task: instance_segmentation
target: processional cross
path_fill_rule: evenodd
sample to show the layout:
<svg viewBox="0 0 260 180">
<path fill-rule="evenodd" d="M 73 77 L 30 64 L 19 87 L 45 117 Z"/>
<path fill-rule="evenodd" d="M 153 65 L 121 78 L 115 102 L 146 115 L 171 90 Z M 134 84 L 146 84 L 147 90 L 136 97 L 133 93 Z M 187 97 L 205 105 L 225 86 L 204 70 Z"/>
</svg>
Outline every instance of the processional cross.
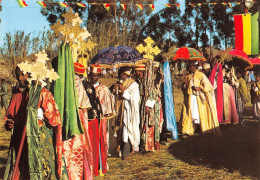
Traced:
<svg viewBox="0 0 260 180">
<path fill-rule="evenodd" d="M 152 38 L 151 37 L 147 37 L 144 41 L 147 45 L 148 46 L 143 46 L 143 44 L 139 44 L 136 48 L 140 53 L 143 53 L 144 51 L 145 55 L 143 57 L 146 59 L 152 60 L 152 62 L 154 58 L 153 54 L 156 55 L 158 55 L 161 51 L 156 45 L 153 49 L 152 45 L 154 42 Z"/>
<path fill-rule="evenodd" d="M 152 62 L 154 58 L 154 55 L 158 55 L 161 51 L 157 46 L 153 47 L 152 45 L 154 42 L 151 37 L 147 37 L 144 41 L 146 44 L 146 46 L 143 46 L 143 44 L 139 44 L 136 48 L 140 53 L 143 53 L 144 51 L 145 55 L 143 57 L 146 59 L 148 59 L 148 62 L 146 66 L 146 70 L 145 75 L 146 73 L 145 84 L 145 89 L 144 102 L 146 102 L 151 96 L 152 98 L 152 91 L 148 91 L 152 89 L 153 75 L 153 66 Z M 141 116 L 141 121 L 146 124 L 146 136 L 145 134 L 146 140 L 145 149 L 148 150 L 148 122 L 149 116 L 147 113 L 144 118 L 144 116 Z"/>
</svg>

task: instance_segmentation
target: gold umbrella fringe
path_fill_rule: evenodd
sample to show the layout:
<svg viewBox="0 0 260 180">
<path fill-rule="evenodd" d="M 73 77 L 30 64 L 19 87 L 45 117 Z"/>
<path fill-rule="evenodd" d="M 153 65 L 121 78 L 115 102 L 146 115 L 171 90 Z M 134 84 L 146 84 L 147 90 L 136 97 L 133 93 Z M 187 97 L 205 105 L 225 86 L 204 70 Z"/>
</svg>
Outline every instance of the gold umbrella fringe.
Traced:
<svg viewBox="0 0 260 180">
<path fill-rule="evenodd" d="M 136 61 L 138 62 L 132 63 L 120 63 L 112 65 L 104 64 L 98 64 L 102 67 L 100 68 L 106 68 L 113 69 L 111 68 L 116 67 L 118 68 L 126 66 L 131 67 L 133 67 L 140 64 L 147 63 L 148 61 L 148 59 L 144 59 L 140 60 Z"/>
</svg>

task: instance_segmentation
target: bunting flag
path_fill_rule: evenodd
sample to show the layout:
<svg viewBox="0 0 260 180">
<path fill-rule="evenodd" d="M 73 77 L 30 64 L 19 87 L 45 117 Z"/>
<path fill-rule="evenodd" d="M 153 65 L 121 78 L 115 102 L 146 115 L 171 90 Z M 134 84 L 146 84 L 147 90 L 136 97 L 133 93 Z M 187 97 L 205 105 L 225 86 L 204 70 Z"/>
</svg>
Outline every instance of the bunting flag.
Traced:
<svg viewBox="0 0 260 180">
<path fill-rule="evenodd" d="M 154 4 L 149 4 L 149 5 L 153 12 L 155 9 L 155 8 Z"/>
<path fill-rule="evenodd" d="M 171 5 L 169 4 L 162 4 L 167 7 L 171 7 Z"/>
<path fill-rule="evenodd" d="M 21 0 L 17 0 L 18 3 L 20 7 L 27 7 L 28 5 L 24 2 L 26 1 Z"/>
<path fill-rule="evenodd" d="M 143 5 L 141 4 L 136 4 L 137 7 L 141 10 L 143 10 Z"/>
<path fill-rule="evenodd" d="M 242 14 L 234 15 L 235 36 L 235 47 L 236 49 L 244 51 L 247 55 L 252 55 L 259 54 L 259 27 L 258 22 L 259 12 L 258 12 L 253 15 L 249 14 Z"/>
<path fill-rule="evenodd" d="M 109 3 L 103 3 L 104 8 L 108 11 L 110 10 L 110 6 Z"/>
<path fill-rule="evenodd" d="M 230 3 L 225 3 L 227 2 L 218 3 L 215 2 L 211 3 L 199 3 L 187 4 L 193 7 L 197 6 L 196 5 L 200 6 L 204 4 L 217 5 L 221 4 L 225 6 L 226 5 L 228 5 L 230 8 L 235 5 L 241 5 L 241 2 L 235 2 L 234 4 Z M 48 1 L 48 6 L 55 6 L 58 4 L 63 7 L 66 8 L 70 7 L 68 6 L 70 5 L 64 2 L 60 2 Z M 155 5 L 153 4 L 148 4 L 144 3 L 146 4 L 134 4 L 141 10 L 145 9 L 144 8 L 144 5 L 149 5 L 149 6 L 154 12 L 155 8 Z M 17 0 L 18 3 L 20 7 L 26 7 L 28 6 L 25 2 L 24 0 Z M 82 3 L 71 3 L 71 5 L 76 5 L 80 7 L 85 8 L 87 7 L 86 4 Z M 177 4 L 172 4 L 166 3 L 168 4 L 161 4 L 167 7 L 171 7 L 175 5 L 176 5 L 177 8 L 180 8 L 180 4 L 176 3 Z M 110 10 L 110 8 L 111 4 L 107 3 L 103 3 L 104 8 L 108 11 Z M 45 1 L 35 1 L 44 8 L 46 8 L 47 4 L 46 6 Z M 126 4 L 120 4 L 120 6 L 124 9 L 122 10 L 126 10 Z M 87 3 L 90 5 L 100 5 L 100 3 Z M 0 0 L 1 3 L 2 0 Z M 116 7 L 116 4 L 115 5 Z"/>
<path fill-rule="evenodd" d="M 63 2 L 59 2 L 59 5 L 64 8 L 68 8 L 69 6 L 69 5 Z"/>
<path fill-rule="evenodd" d="M 37 1 L 38 4 L 44 8 L 46 8 L 46 3 L 45 5 L 44 1 Z"/>
<path fill-rule="evenodd" d="M 86 7 L 86 5 L 82 3 L 78 3 L 76 4 L 80 7 Z"/>
<path fill-rule="evenodd" d="M 120 6 L 124 9 L 122 10 L 126 10 L 126 5 L 124 4 L 120 4 Z"/>
</svg>

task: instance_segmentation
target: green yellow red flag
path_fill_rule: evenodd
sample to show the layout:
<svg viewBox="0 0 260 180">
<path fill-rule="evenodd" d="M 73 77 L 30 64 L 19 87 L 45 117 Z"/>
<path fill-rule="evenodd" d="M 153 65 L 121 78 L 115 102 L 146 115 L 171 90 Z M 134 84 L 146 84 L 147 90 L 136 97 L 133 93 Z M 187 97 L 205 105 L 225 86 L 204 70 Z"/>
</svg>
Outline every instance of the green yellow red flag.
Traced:
<svg viewBox="0 0 260 180">
<path fill-rule="evenodd" d="M 253 15 L 251 14 L 240 14 L 234 15 L 235 35 L 235 49 L 241 50 L 245 52 L 248 55 L 254 55 L 259 54 L 259 21 L 258 23 L 259 12 L 258 12 Z"/>
</svg>

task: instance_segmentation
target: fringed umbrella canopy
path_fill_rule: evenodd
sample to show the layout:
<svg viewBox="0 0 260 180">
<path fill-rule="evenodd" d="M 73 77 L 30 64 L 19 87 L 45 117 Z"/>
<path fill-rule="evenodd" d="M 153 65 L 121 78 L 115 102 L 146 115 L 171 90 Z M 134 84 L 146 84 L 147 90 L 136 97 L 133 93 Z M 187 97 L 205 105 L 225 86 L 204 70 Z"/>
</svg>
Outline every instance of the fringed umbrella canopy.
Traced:
<svg viewBox="0 0 260 180">
<path fill-rule="evenodd" d="M 181 48 L 176 49 L 173 53 L 173 61 L 180 60 L 189 60 L 202 61 L 206 61 L 206 58 L 197 50 L 193 48 L 183 47 Z"/>
<path fill-rule="evenodd" d="M 250 59 L 252 66 L 253 67 L 247 67 L 246 70 L 249 70 L 260 71 L 260 58 L 253 58 L 251 59 Z"/>
<path fill-rule="evenodd" d="M 251 62 L 250 59 L 245 52 L 240 50 L 234 49 L 229 52 L 228 53 L 229 57 L 226 58 L 227 62 L 237 67 L 245 69 L 247 68 L 251 68 L 253 67 Z"/>
<path fill-rule="evenodd" d="M 260 58 L 254 58 L 250 60 L 253 66 L 258 65 L 260 65 Z"/>
<path fill-rule="evenodd" d="M 95 55 L 91 61 L 90 64 L 98 64 L 102 67 L 107 68 L 117 67 L 126 66 L 134 66 L 140 63 L 145 63 L 147 60 L 143 58 L 141 54 L 133 48 L 125 46 L 116 46 L 114 47 L 109 47 L 102 50 Z"/>
</svg>

